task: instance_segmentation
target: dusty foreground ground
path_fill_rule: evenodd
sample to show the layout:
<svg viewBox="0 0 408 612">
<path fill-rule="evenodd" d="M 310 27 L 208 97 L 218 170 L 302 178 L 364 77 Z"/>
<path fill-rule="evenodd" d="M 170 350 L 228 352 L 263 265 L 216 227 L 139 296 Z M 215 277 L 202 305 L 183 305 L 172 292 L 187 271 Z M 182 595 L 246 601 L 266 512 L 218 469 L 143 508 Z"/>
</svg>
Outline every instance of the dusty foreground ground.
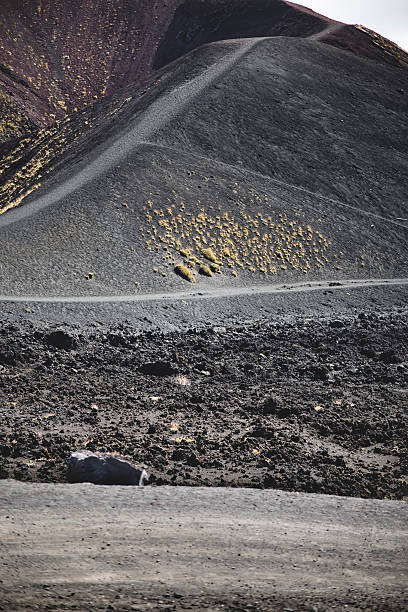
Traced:
<svg viewBox="0 0 408 612">
<path fill-rule="evenodd" d="M 220 610 L 316 611 L 333 610 L 405 611 L 408 605 L 408 597 L 403 595 L 408 574 L 407 553 L 407 506 L 403 502 L 353 499 L 250 489 L 163 487 L 99 487 L 92 485 L 29 484 L 4 481 L 0 484 L 0 597 L 2 610 L 168 610 L 195 609 Z"/>
<path fill-rule="evenodd" d="M 407 355 L 408 333 L 405 309 L 375 313 L 358 312 L 329 317 L 303 317 L 242 323 L 231 321 L 231 325 L 165 333 L 151 331 L 139 332 L 123 325 L 110 330 L 97 325 L 88 332 L 48 325 L 4 323 L 0 338 L 1 389 L 0 402 L 0 477 L 31 481 L 64 482 L 67 459 L 72 451 L 83 449 L 120 453 L 143 465 L 151 475 L 151 484 L 233 486 L 264 488 L 375 498 L 405 499 L 407 495 Z"/>
<path fill-rule="evenodd" d="M 404 591 L 407 581 L 407 505 L 402 500 L 407 498 L 407 312 L 403 286 L 338 291 L 335 286 L 323 290 L 239 298 L 239 316 L 236 301 L 200 299 L 200 295 L 148 303 L 75 305 L 30 305 L 21 319 L 25 304 L 5 304 L 0 339 L 0 477 L 32 481 L 0 480 L 0 610 L 158 610 L 349 611 L 406 612 L 408 604 Z M 147 467 L 152 485 L 145 488 L 65 484 L 66 464 L 71 450 L 116 451 Z M 166 333 L 148 328 L 159 321 Z M 53 307 L 55 324 L 50 322 L 47 309 Z"/>
</svg>

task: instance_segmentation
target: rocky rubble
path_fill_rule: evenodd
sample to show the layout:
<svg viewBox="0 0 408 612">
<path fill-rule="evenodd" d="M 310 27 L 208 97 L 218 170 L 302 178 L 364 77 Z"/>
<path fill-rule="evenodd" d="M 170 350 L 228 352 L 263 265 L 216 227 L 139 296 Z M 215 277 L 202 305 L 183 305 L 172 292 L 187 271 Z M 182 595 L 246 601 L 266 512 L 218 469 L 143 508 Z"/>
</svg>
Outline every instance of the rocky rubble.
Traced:
<svg viewBox="0 0 408 612">
<path fill-rule="evenodd" d="M 280 489 L 366 497 L 402 499 L 407 496 L 407 425 L 406 421 L 408 365 L 406 361 L 408 337 L 405 314 L 361 315 L 334 320 L 302 318 L 283 323 L 235 324 L 228 328 L 191 329 L 183 333 L 138 332 L 123 325 L 109 330 L 96 327 L 93 333 L 80 333 L 74 329 L 44 329 L 27 325 L 4 325 L 0 337 L 1 388 L 0 393 L 0 477 L 37 481 L 65 481 L 67 461 L 72 451 L 124 454 L 139 465 L 147 465 L 151 484 L 269 487 Z"/>
</svg>

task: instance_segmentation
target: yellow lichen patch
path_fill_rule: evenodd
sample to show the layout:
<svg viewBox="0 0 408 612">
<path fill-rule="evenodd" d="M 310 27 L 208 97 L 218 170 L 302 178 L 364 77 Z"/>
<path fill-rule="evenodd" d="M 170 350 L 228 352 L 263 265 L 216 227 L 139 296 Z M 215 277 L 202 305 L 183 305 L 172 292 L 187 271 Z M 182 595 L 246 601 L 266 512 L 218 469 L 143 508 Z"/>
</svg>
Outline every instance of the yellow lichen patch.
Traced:
<svg viewBox="0 0 408 612">
<path fill-rule="evenodd" d="M 221 273 L 220 265 L 215 263 L 211 263 L 210 266 L 211 271 L 218 274 L 222 274 Z"/>
<path fill-rule="evenodd" d="M 406 51 L 397 45 L 395 43 L 374 31 L 362 25 L 359 24 L 354 26 L 357 29 L 366 34 L 369 38 L 371 43 L 377 46 L 383 50 L 388 55 L 392 55 L 395 59 L 403 62 L 406 64 L 408 61 L 408 55 Z"/>
<path fill-rule="evenodd" d="M 0 214 L 2 214 L 10 209 L 15 207 L 19 205 L 25 198 L 41 186 L 41 183 L 36 183 L 38 184 L 35 184 L 24 193 L 20 195 L 15 199 L 4 206 L 4 207 L 0 209 Z M 1 194 L 0 192 L 0 196 L 1 198 Z M 1 188 L 0 191 L 1 193 Z"/>
<path fill-rule="evenodd" d="M 0 189 L 0 214 L 20 204 L 29 194 L 40 186 L 48 175 L 57 167 L 62 157 L 70 147 L 86 140 L 87 134 L 93 127 L 94 120 L 88 111 L 77 112 L 74 122 L 70 116 L 60 119 L 56 119 L 56 115 L 48 115 L 48 121 L 54 121 L 53 125 L 35 130 L 34 126 L 0 93 L 0 144 L 5 140 L 20 138 L 12 149 L 0 161 L 0 174 L 4 177 Z M 59 116 L 63 116 L 63 111 L 70 111 L 60 94 L 54 99 L 48 99 L 49 104 L 60 110 Z M 119 101 L 115 110 L 119 111 L 126 102 Z M 124 208 L 128 203 L 123 203 Z"/>
<path fill-rule="evenodd" d="M 29 119 L 23 114 L 18 106 L 14 103 L 13 99 L 4 92 L 0 91 L 0 143 L 20 138 L 30 133 L 33 128 L 33 124 L 31 124 Z"/>
</svg>

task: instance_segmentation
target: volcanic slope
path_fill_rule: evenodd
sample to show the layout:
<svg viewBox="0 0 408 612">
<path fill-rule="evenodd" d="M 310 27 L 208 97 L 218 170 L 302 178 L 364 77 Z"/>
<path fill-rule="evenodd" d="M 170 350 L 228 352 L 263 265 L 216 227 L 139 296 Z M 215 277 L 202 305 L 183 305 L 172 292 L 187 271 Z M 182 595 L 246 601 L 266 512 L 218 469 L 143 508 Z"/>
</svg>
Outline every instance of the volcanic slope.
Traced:
<svg viewBox="0 0 408 612">
<path fill-rule="evenodd" d="M 104 98 L 126 86 L 151 76 L 153 72 L 205 43 L 227 39 L 282 35 L 300 37 L 321 34 L 328 24 L 332 26 L 323 39 L 327 42 L 386 63 L 408 66 L 407 58 L 403 51 L 374 33 L 335 22 L 300 6 L 280 0 L 169 0 L 164 3 L 159 0 L 59 0 L 35 2 L 31 0 L 3 0 L 0 6 L 0 143 L 13 143 L 17 137 L 30 135 L 36 127 L 45 127 L 73 112 Z"/>
<path fill-rule="evenodd" d="M 265 283 L 326 279 L 402 277 L 407 265 L 407 225 L 401 220 L 407 185 L 400 178 L 406 174 L 406 108 L 398 90 L 407 72 L 383 66 L 310 40 L 279 38 L 224 42 L 205 46 L 167 68 L 144 97 L 138 92 L 114 116 L 111 139 L 95 149 L 92 129 L 76 144 L 69 143 L 62 155 L 68 155 L 65 173 L 56 172 L 26 205 L 0 216 L 2 296 L 102 296 L 185 290 L 189 279 L 201 288 L 235 287 Z M 99 136 L 105 124 L 100 106 L 92 109 Z"/>
</svg>

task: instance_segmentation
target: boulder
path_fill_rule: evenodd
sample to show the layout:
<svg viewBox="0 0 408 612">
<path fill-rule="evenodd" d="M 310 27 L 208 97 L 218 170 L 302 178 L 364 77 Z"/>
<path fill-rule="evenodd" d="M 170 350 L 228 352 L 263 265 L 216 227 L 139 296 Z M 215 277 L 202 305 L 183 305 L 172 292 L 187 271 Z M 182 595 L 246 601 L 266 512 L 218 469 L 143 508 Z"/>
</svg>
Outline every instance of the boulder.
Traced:
<svg viewBox="0 0 408 612">
<path fill-rule="evenodd" d="M 105 455 L 92 453 L 84 451 L 72 453 L 68 462 L 67 475 L 68 482 L 73 483 L 78 483 L 89 482 L 94 484 L 109 485 L 133 485 L 142 486 L 145 480 L 149 480 L 146 471 L 142 468 L 137 468 L 133 466 L 127 461 L 121 458 L 111 455 Z"/>
</svg>

